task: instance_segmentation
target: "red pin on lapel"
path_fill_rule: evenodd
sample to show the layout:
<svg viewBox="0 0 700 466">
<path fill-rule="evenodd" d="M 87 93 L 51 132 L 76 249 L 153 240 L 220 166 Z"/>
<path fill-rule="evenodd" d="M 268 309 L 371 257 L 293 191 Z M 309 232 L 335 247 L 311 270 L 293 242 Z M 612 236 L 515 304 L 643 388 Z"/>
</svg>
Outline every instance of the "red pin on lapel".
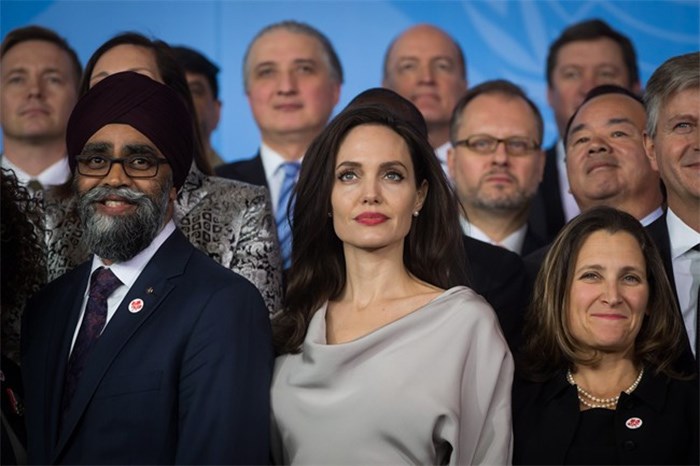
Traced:
<svg viewBox="0 0 700 466">
<path fill-rule="evenodd" d="M 144 305 L 143 299 L 137 298 L 130 302 L 128 308 L 131 313 L 137 313 L 141 311 Z"/>
</svg>

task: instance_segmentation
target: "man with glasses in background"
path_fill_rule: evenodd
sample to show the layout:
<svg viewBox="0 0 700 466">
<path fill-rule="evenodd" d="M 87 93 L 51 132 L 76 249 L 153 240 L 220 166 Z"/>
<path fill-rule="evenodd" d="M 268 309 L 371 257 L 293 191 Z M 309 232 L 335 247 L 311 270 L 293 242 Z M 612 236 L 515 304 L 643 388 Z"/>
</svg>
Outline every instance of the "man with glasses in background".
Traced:
<svg viewBox="0 0 700 466">
<path fill-rule="evenodd" d="M 461 217 L 464 233 L 468 236 L 503 247 L 520 255 L 524 255 L 544 245 L 547 241 L 527 225 L 531 203 L 542 178 L 545 160 L 541 145 L 543 134 L 543 121 L 538 109 L 519 87 L 505 80 L 496 80 L 483 83 L 473 88 L 457 103 L 451 119 L 450 132 L 453 147 L 448 151 L 448 168 L 459 198 L 465 211 Z"/>
</svg>

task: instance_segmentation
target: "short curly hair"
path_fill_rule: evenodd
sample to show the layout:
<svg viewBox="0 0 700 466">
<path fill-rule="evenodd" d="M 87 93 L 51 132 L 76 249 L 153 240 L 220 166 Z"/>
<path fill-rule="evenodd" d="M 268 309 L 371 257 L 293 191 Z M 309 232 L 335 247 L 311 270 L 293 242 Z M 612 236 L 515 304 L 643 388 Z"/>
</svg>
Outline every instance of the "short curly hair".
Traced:
<svg viewBox="0 0 700 466">
<path fill-rule="evenodd" d="M 39 202 L 20 184 L 11 170 L 2 169 L 0 201 L 0 243 L 1 247 L 0 262 L 0 277 L 2 288 L 0 295 L 0 309 L 5 311 L 23 308 L 27 299 L 46 281 L 46 258 L 44 242 L 41 236 L 43 222 Z"/>
</svg>

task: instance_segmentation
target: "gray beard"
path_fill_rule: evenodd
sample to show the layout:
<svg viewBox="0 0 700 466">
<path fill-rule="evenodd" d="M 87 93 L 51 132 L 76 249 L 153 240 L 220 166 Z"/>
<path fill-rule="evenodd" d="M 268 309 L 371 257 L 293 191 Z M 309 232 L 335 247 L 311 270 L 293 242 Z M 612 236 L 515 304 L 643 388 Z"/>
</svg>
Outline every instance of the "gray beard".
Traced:
<svg viewBox="0 0 700 466">
<path fill-rule="evenodd" d="M 169 200 L 168 194 L 173 182 L 169 180 L 161 188 L 162 195 L 151 197 L 144 193 L 126 187 L 114 188 L 103 186 L 95 187 L 84 193 L 78 195 L 78 212 L 83 228 L 82 240 L 88 250 L 101 258 L 114 262 L 123 262 L 129 260 L 150 245 L 159 232 L 164 223 Z M 134 213 L 118 216 L 103 215 L 94 208 L 94 203 L 102 200 L 110 195 L 116 195 L 135 204 L 136 208 Z"/>
</svg>

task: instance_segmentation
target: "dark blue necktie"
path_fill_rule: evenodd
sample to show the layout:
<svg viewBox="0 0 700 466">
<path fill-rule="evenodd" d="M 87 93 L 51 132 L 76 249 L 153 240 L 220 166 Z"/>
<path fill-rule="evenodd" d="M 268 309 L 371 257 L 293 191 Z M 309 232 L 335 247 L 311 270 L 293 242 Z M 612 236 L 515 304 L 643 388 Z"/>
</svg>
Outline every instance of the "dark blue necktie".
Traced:
<svg viewBox="0 0 700 466">
<path fill-rule="evenodd" d="M 293 205 L 289 204 L 300 167 L 300 162 L 285 162 L 280 166 L 284 171 L 285 176 L 283 181 L 277 206 L 276 217 L 277 230 L 284 269 L 288 269 L 291 265 L 292 238 L 291 227 L 287 213 L 289 207 L 289 218 L 293 217 Z"/>
<path fill-rule="evenodd" d="M 105 325 L 107 314 L 107 299 L 121 283 L 109 268 L 100 267 L 93 272 L 90 282 L 89 295 L 83 319 L 69 359 L 65 380 L 62 402 L 62 410 L 65 414 L 68 409 L 84 367 L 85 362 L 90 351 L 98 340 Z"/>
</svg>

